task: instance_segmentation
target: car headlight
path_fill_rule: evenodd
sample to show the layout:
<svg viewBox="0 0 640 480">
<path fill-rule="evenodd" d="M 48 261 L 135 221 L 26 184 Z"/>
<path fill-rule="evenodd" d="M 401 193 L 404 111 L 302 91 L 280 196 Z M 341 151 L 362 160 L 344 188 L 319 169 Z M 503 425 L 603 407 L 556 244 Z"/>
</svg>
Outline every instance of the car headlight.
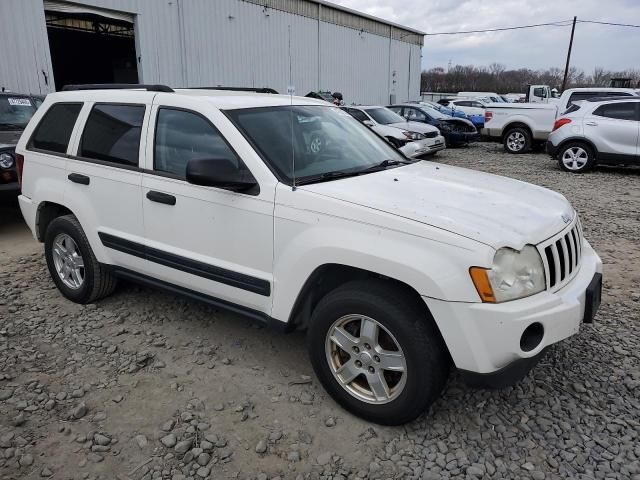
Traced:
<svg viewBox="0 0 640 480">
<path fill-rule="evenodd" d="M 14 157 L 11 153 L 7 152 L 2 152 L 4 153 L 0 153 L 0 168 L 4 169 L 8 169 L 13 167 L 15 162 Z"/>
<path fill-rule="evenodd" d="M 532 245 L 526 245 L 520 252 L 510 248 L 501 248 L 496 252 L 491 270 L 479 267 L 471 267 L 470 272 L 474 284 L 483 302 L 490 303 L 498 303 L 527 297 L 545 290 L 546 286 L 545 274 L 542 259 L 537 249 Z"/>
<path fill-rule="evenodd" d="M 404 136 L 408 139 L 413 141 L 418 140 L 425 139 L 424 135 L 420 134 L 421 133 L 407 131 L 403 131 Z"/>
<path fill-rule="evenodd" d="M 452 129 L 451 125 L 445 122 L 441 122 L 440 124 L 439 122 L 438 128 L 443 131 L 449 131 Z"/>
</svg>

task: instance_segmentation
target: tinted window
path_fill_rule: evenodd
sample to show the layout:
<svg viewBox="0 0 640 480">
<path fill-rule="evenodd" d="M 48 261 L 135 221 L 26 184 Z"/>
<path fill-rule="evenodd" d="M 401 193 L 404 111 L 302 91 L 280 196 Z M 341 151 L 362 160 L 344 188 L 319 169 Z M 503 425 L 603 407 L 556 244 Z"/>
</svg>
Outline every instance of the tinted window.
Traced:
<svg viewBox="0 0 640 480">
<path fill-rule="evenodd" d="M 466 107 L 471 106 L 471 102 L 467 101 L 458 101 L 453 103 L 458 106 L 464 106 Z"/>
<path fill-rule="evenodd" d="M 138 165 L 141 128 L 143 122 L 145 107 L 137 105 L 123 105 L 95 104 L 89 116 L 83 133 L 78 155 L 83 157 L 128 165 Z"/>
<path fill-rule="evenodd" d="M 622 102 L 620 103 L 614 103 L 600 106 L 592 113 L 595 115 L 609 118 L 627 120 L 637 120 L 636 111 L 636 102 Z"/>
<path fill-rule="evenodd" d="M 365 113 L 359 110 L 350 108 L 348 109 L 347 110 L 349 114 L 350 114 L 359 121 L 363 122 L 369 119 Z"/>
<path fill-rule="evenodd" d="M 190 159 L 223 159 L 230 160 L 238 166 L 240 163 L 236 155 L 228 145 L 222 136 L 205 118 L 195 113 L 167 108 L 160 108 L 158 114 L 155 135 L 154 170 L 170 173 L 184 178 L 186 173 L 186 165 Z"/>
<path fill-rule="evenodd" d="M 55 104 L 50 107 L 38 125 L 29 142 L 28 148 L 35 148 L 60 153 L 66 153 L 68 144 L 77 118 L 82 107 L 81 103 L 75 104 Z"/>
</svg>

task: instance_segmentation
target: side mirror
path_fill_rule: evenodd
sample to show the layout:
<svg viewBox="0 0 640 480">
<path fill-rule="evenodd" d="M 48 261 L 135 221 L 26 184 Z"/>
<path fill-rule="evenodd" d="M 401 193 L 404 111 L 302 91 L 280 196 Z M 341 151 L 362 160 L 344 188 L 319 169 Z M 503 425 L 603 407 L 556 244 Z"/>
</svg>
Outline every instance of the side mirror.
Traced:
<svg viewBox="0 0 640 480">
<path fill-rule="evenodd" d="M 365 120 L 361 122 L 366 126 L 371 127 L 375 126 L 374 125 L 374 123 L 370 120 Z"/>
<path fill-rule="evenodd" d="M 217 159 L 192 159 L 188 161 L 186 169 L 186 181 L 194 185 L 209 186 L 239 192 L 247 192 L 253 189 L 257 191 L 259 187 L 257 182 L 247 168 L 243 164 L 239 167 L 231 160 L 227 158 L 221 158 Z"/>
</svg>

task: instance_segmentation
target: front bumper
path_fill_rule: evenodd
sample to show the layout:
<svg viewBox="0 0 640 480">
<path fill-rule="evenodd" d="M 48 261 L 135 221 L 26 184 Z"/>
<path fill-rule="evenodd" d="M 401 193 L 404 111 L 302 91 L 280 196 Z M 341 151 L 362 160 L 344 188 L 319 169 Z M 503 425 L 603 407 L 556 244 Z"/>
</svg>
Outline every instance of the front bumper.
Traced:
<svg viewBox="0 0 640 480">
<path fill-rule="evenodd" d="M 547 291 L 525 298 L 498 304 L 453 302 L 423 297 L 435 320 L 446 343 L 456 367 L 461 370 L 482 374 L 486 374 L 498 371 L 517 361 L 536 357 L 547 347 L 577 333 L 585 316 L 587 300 L 587 290 L 597 273 L 602 273 L 602 263 L 599 256 L 585 240 L 580 269 L 573 279 L 561 289 L 552 293 Z M 526 328 L 537 322 L 543 326 L 544 333 L 539 344 L 529 351 L 524 351 L 521 347 L 521 338 Z"/>
<path fill-rule="evenodd" d="M 431 154 L 443 149 L 446 148 L 444 137 L 438 135 L 437 137 L 427 138 L 421 140 L 410 142 L 399 149 L 408 157 L 413 158 L 420 156 Z"/>
</svg>

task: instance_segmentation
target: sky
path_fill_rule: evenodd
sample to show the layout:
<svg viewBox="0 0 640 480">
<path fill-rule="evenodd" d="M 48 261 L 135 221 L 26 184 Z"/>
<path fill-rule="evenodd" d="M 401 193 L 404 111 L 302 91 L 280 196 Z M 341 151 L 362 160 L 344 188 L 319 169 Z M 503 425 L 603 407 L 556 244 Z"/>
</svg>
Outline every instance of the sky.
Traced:
<svg viewBox="0 0 640 480">
<path fill-rule="evenodd" d="M 390 21 L 429 33 L 485 29 L 569 20 L 576 16 L 580 19 L 640 25 L 640 0 L 331 0 L 335 3 Z M 571 28 L 550 26 L 503 32 L 460 35 L 426 36 L 422 62 L 423 68 L 442 67 L 446 68 L 450 61 L 452 65 L 488 65 L 495 62 L 503 64 L 508 68 L 522 68 L 543 69 L 554 67 L 564 68 Z M 591 73 L 596 66 L 612 70 L 640 69 L 640 28 L 619 27 L 577 23 L 570 64 Z"/>
</svg>

